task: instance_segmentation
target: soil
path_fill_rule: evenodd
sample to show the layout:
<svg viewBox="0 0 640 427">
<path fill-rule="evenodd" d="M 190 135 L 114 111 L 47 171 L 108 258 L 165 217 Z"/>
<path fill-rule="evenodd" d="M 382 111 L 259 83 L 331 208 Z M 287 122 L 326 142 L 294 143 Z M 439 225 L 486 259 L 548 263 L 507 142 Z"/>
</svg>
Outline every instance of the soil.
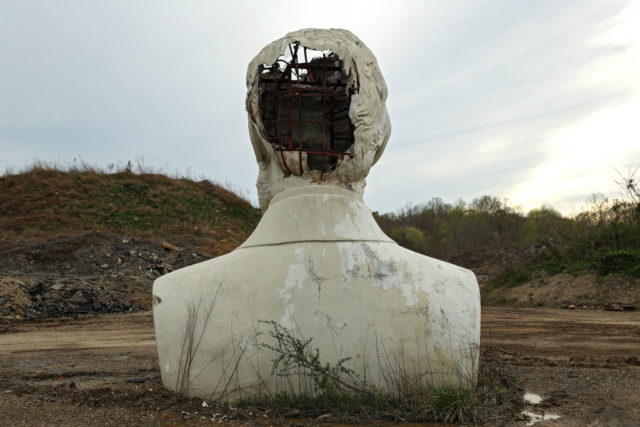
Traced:
<svg viewBox="0 0 640 427">
<path fill-rule="evenodd" d="M 259 425 L 279 424 L 292 425 L 310 425 L 320 423 L 313 420 L 291 420 L 259 408 L 241 409 L 211 405 L 203 407 L 203 400 L 179 397 L 161 387 L 151 312 L 130 313 L 32 321 L 4 320 L 0 340 L 0 424 L 23 425 L 60 425 L 97 424 L 101 425 L 202 424 L 221 421 Z M 538 425 L 640 425 L 640 313 L 583 310 L 484 308 L 482 323 L 483 362 L 493 364 L 508 375 L 516 378 L 524 391 L 539 394 L 543 400 L 536 405 L 523 405 L 530 412 L 558 414 L 561 418 Z M 492 425 L 525 425 L 529 418 L 523 415 L 510 415 L 505 419 L 493 420 Z"/>
<path fill-rule="evenodd" d="M 95 232 L 74 236 L 60 236 L 41 241 L 33 240 L 0 240 L 0 316 L 26 318 L 44 318 L 141 310 L 149 310 L 151 306 L 151 289 L 154 280 L 163 274 L 213 257 L 192 239 L 186 237 L 170 243 L 149 239 L 110 235 Z"/>
<path fill-rule="evenodd" d="M 543 275 L 527 283 L 508 289 L 503 288 L 483 289 L 482 296 L 483 305 L 496 305 L 516 307 L 547 307 L 568 308 L 572 306 L 578 308 L 605 309 L 611 309 L 620 304 L 640 308 L 640 279 L 616 274 L 601 276 L 589 272 L 575 275 L 571 274 Z"/>
<path fill-rule="evenodd" d="M 121 425 L 239 423 L 254 425 L 313 425 L 331 418 L 294 420 L 261 408 L 238 409 L 174 395 L 161 386 L 154 336 L 150 294 L 153 280 L 166 272 L 213 257 L 207 246 L 187 237 L 168 242 L 93 232 L 88 234 L 59 236 L 45 240 L 0 240 L 0 425 Z M 524 392 L 537 393 L 543 400 L 535 405 L 522 403 L 522 409 L 538 415 L 553 413 L 561 416 L 536 425 L 640 425 L 640 311 L 616 312 L 597 310 L 610 303 L 639 304 L 640 283 L 619 276 L 569 275 L 536 278 L 536 280 L 513 289 L 483 290 L 483 305 L 577 307 L 573 309 L 483 307 L 482 328 L 482 363 L 495 365 L 505 375 L 517 379 Z M 497 425 L 524 425 L 531 419 L 526 415 L 506 412 L 490 422 Z M 476 273 L 494 274 L 491 266 L 478 260 Z"/>
</svg>

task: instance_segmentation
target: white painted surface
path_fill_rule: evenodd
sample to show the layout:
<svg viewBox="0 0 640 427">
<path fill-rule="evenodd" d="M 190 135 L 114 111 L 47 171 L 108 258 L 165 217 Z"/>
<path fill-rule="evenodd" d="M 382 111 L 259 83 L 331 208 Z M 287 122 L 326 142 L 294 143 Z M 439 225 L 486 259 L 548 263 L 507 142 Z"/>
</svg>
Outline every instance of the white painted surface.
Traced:
<svg viewBox="0 0 640 427">
<path fill-rule="evenodd" d="M 234 252 L 157 278 L 153 286 L 155 327 L 163 384 L 170 389 L 181 390 L 180 377 L 188 365 L 188 393 L 206 398 L 230 398 L 245 394 L 275 392 L 275 379 L 271 372 L 273 354 L 261 344 L 274 341 L 266 333 L 265 321 L 275 321 L 305 338 L 313 338 L 312 346 L 319 349 L 323 364 L 350 357 L 349 367 L 369 383 L 383 389 L 393 387 L 389 376 L 403 374 L 410 382 L 467 385 L 476 379 L 480 333 L 480 298 L 476 277 L 468 270 L 403 249 L 382 233 L 362 199 L 365 177 L 384 149 L 391 128 L 385 105 L 387 90 L 373 54 L 352 34 L 343 30 L 301 30 L 267 46 L 251 63 L 247 77 L 250 132 L 259 166 L 258 188 L 264 215 L 253 234 Z M 286 176 L 276 161 L 271 145 L 263 138 L 257 107 L 256 76 L 258 64 L 272 63 L 293 40 L 318 50 L 331 49 L 344 61 L 347 76 L 357 67 L 361 91 L 352 101 L 349 114 L 356 130 L 352 156 L 342 162 L 320 183 L 309 174 Z"/>
<path fill-rule="evenodd" d="M 479 290 L 473 273 L 465 269 L 406 250 L 393 242 L 374 226 L 375 222 L 358 197 L 342 189 L 319 187 L 330 190 L 324 193 L 314 188 L 306 194 L 301 188 L 285 191 L 275 200 L 252 236 L 234 252 L 163 276 L 154 283 L 153 295 L 160 301 L 154 308 L 155 325 L 161 366 L 170 368 L 162 372 L 163 384 L 175 390 L 190 306 L 196 308 L 199 319 L 194 335 L 203 337 L 193 360 L 189 392 L 203 397 L 218 396 L 224 392 L 227 397 L 245 393 L 265 392 L 265 387 L 275 387 L 270 372 L 273 355 L 259 344 L 269 341 L 263 321 L 274 320 L 308 338 L 313 338 L 313 346 L 319 348 L 323 362 L 331 363 L 345 357 L 352 357 L 348 366 L 376 386 L 387 386 L 379 370 L 389 362 L 396 367 L 403 366 L 412 377 L 420 377 L 427 382 L 463 384 L 474 380 L 477 365 L 480 324 Z M 292 228 L 285 236 L 264 225 L 277 222 L 274 215 L 284 221 L 294 213 L 306 221 L 336 224 L 346 220 L 367 234 L 368 240 L 360 240 L 333 227 L 313 228 L 316 234 L 306 231 L 305 240 L 290 241 L 299 232 Z M 234 366 L 242 353 L 232 387 L 228 386 L 229 366 Z M 207 306 L 216 297 L 210 318 L 205 327 L 203 320 Z M 331 206 L 330 210 L 315 208 L 323 204 Z"/>
</svg>

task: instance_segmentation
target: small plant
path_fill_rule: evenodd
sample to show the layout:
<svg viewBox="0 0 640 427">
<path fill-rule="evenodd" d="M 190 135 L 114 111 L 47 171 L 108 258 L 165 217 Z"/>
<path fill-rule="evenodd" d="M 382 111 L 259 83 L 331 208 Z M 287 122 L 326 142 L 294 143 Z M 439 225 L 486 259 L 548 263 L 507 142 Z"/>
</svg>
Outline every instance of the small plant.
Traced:
<svg viewBox="0 0 640 427">
<path fill-rule="evenodd" d="M 510 411 L 516 384 L 490 362 L 482 365 L 475 385 L 466 388 L 452 385 L 436 385 L 419 382 L 394 383 L 397 388 L 384 391 L 364 382 L 347 364 L 350 358 L 342 358 L 331 364 L 322 362 L 320 350 L 312 347 L 313 338 L 304 338 L 299 331 L 292 331 L 273 321 L 263 322 L 270 328 L 265 334 L 276 340 L 273 344 L 262 343 L 262 347 L 273 352 L 272 371 L 281 385 L 274 395 L 252 396 L 235 402 L 237 406 L 271 408 L 283 416 L 310 417 L 322 416 L 328 419 L 355 422 L 391 421 L 396 422 L 475 422 L 498 411 Z M 395 375 L 387 371 L 386 376 Z"/>
<path fill-rule="evenodd" d="M 474 419 L 475 417 L 470 417 L 475 411 L 475 403 L 473 390 L 448 386 L 431 389 L 431 401 L 435 412 L 440 415 L 443 422 L 455 422 L 470 419 Z"/>
<path fill-rule="evenodd" d="M 269 335 L 277 341 L 275 345 L 263 343 L 262 346 L 272 351 L 275 355 L 273 361 L 271 374 L 282 378 L 289 379 L 293 376 L 298 376 L 302 381 L 309 380 L 312 390 L 304 389 L 298 391 L 304 393 L 320 394 L 324 397 L 342 394 L 347 390 L 355 387 L 361 382 L 356 373 L 344 365 L 352 358 L 342 358 L 333 365 L 327 363 L 323 364 L 320 360 L 320 353 L 318 348 L 312 349 L 311 344 L 313 338 L 305 339 L 295 335 L 275 321 L 264 322 L 270 326 Z"/>
<path fill-rule="evenodd" d="M 488 285 L 489 289 L 502 287 L 507 288 L 511 288 L 520 285 L 529 281 L 532 279 L 532 274 L 531 269 L 527 268 L 520 268 L 518 269 L 510 269 L 499 275 L 494 278 Z"/>
</svg>

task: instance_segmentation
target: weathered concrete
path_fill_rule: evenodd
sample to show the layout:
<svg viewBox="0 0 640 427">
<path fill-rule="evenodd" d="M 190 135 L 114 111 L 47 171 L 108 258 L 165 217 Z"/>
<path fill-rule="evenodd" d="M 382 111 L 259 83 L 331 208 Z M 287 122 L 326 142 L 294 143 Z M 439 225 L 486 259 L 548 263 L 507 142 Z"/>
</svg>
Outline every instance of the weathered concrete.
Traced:
<svg viewBox="0 0 640 427">
<path fill-rule="evenodd" d="M 247 110 L 249 114 L 249 128 L 251 139 L 259 166 L 258 193 L 261 209 L 266 210 L 272 197 L 284 189 L 308 185 L 317 179 L 307 168 L 302 176 L 290 175 L 277 160 L 275 151 L 265 136 L 265 131 L 259 112 L 258 70 L 261 64 L 271 64 L 281 55 L 286 52 L 289 44 L 298 40 L 303 46 L 320 51 L 330 49 L 343 61 L 344 72 L 348 77 L 348 86 L 358 83 L 358 93 L 352 96 L 349 112 L 350 120 L 355 127 L 354 143 L 350 156 L 343 158 L 334 171 L 324 177 L 323 182 L 350 189 L 362 195 L 364 191 L 365 179 L 371 166 L 381 157 L 390 135 L 391 126 L 385 103 L 387 96 L 387 87 L 374 55 L 358 38 L 349 31 L 338 29 L 327 30 L 315 29 L 304 29 L 288 34 L 284 37 L 266 46 L 250 63 L 247 73 Z"/>
<path fill-rule="evenodd" d="M 265 213 L 258 227 L 242 246 L 229 254 L 165 275 L 153 283 L 154 319 L 163 382 L 166 387 L 199 396 L 229 398 L 248 393 L 275 391 L 275 379 L 271 372 L 273 353 L 260 344 L 273 341 L 263 321 L 275 321 L 305 338 L 313 338 L 312 345 L 320 349 L 321 360 L 327 364 L 350 356 L 349 367 L 369 383 L 384 389 L 393 389 L 398 378 L 415 383 L 450 383 L 464 386 L 475 381 L 480 333 L 480 302 L 477 281 L 471 271 L 403 249 L 386 236 L 380 229 L 362 200 L 365 175 L 383 150 L 390 130 L 385 106 L 386 88 L 371 52 L 350 33 L 342 30 L 302 30 L 268 46 L 249 66 L 248 101 L 251 136 L 260 166 L 258 188 Z M 352 101 L 350 115 L 357 131 L 352 156 L 340 163 L 324 181 L 317 181 L 311 176 L 286 175 L 276 161 L 273 149 L 261 132 L 259 116 L 254 116 L 253 69 L 279 55 L 292 40 L 317 49 L 334 49 L 347 64 L 357 64 L 361 87 L 358 100 Z"/>
</svg>

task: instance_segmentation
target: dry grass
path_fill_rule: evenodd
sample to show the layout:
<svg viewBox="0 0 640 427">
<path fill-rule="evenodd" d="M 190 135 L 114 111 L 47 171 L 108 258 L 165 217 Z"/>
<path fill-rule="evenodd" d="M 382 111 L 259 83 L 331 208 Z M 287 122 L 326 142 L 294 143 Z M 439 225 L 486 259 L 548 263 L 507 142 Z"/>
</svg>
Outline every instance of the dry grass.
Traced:
<svg viewBox="0 0 640 427">
<path fill-rule="evenodd" d="M 213 237 L 217 240 L 230 240 L 232 246 L 243 240 L 258 222 L 260 214 L 247 200 L 228 190 L 207 180 L 196 181 L 186 177 L 174 178 L 158 173 L 152 173 L 139 167 L 135 174 L 130 166 L 112 173 L 84 164 L 72 167 L 35 161 L 28 169 L 18 174 L 7 173 L 0 178 L 0 238 L 43 236 L 52 234 L 97 231 L 147 236 L 168 237 L 174 236 Z"/>
</svg>

